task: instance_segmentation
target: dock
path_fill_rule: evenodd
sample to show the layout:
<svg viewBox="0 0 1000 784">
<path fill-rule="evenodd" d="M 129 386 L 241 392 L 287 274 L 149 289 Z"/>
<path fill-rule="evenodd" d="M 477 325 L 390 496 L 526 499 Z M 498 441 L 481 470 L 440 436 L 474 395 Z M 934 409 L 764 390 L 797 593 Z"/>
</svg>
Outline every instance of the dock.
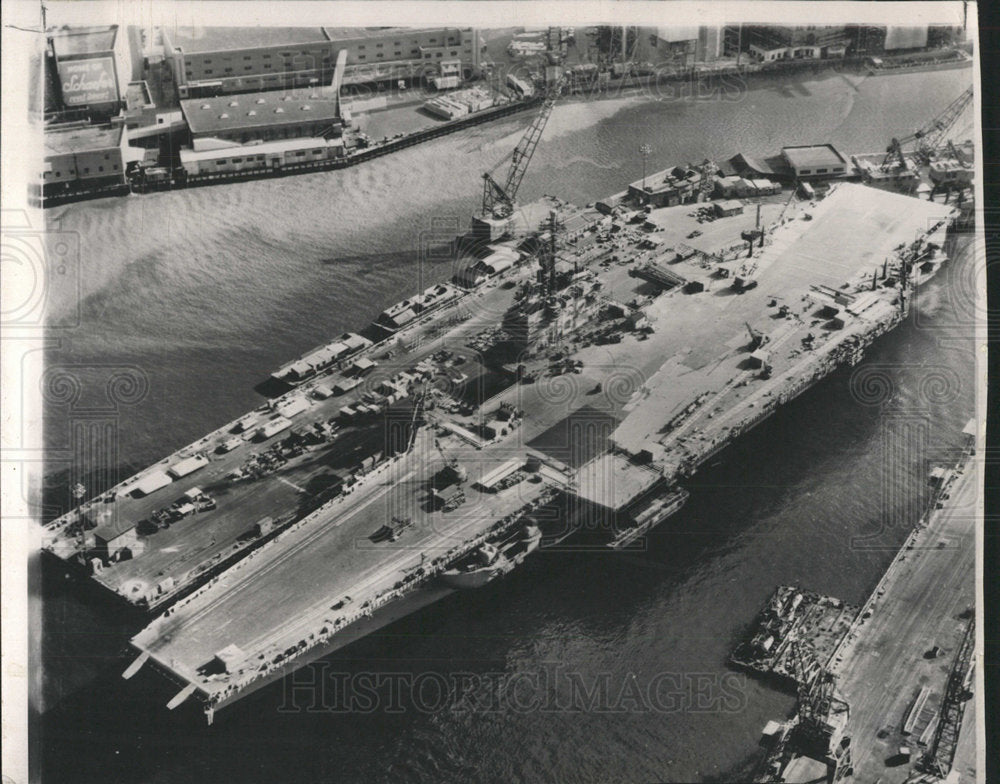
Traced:
<svg viewBox="0 0 1000 784">
<path fill-rule="evenodd" d="M 980 514 L 977 466 L 969 460 L 975 449 L 977 431 L 973 420 L 965 429 L 966 445 L 955 466 L 931 473 L 939 478 L 930 504 L 861 608 L 848 608 L 829 598 L 812 595 L 791 586 L 780 587 L 761 612 L 747 636 L 734 650 L 732 664 L 766 675 L 776 674 L 797 688 L 799 700 L 795 715 L 784 723 L 770 721 L 763 732 L 767 755 L 753 780 L 761 782 L 856 781 L 908 784 L 954 780 L 953 766 L 972 778 L 976 777 L 970 712 L 974 690 L 976 520 Z M 825 628 L 796 628 L 795 617 L 803 606 L 825 604 L 829 618 L 837 608 L 850 609 L 853 619 L 846 624 L 842 613 Z M 809 670 L 801 666 L 800 646 L 814 653 L 824 690 L 802 680 Z M 809 745 L 817 726 L 822 729 L 822 743 Z M 800 662 L 789 660 L 789 646 Z"/>
<path fill-rule="evenodd" d="M 833 664 L 845 698 L 851 703 L 851 731 L 857 780 L 881 780 L 887 784 L 906 781 L 920 762 L 925 772 L 942 771 L 945 776 L 952 766 L 972 687 L 970 672 L 974 625 L 976 544 L 975 533 L 979 473 L 974 462 L 958 468 L 943 491 L 948 497 L 938 509 L 936 503 L 909 537 L 873 593 Z M 895 760 L 901 746 L 910 747 L 912 760 Z"/>
</svg>

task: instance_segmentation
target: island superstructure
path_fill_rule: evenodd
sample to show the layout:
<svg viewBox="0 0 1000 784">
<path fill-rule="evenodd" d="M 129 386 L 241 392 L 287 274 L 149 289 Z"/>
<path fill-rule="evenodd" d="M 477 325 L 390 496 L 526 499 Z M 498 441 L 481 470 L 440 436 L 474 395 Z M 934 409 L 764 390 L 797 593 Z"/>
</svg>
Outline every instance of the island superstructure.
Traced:
<svg viewBox="0 0 1000 784">
<path fill-rule="evenodd" d="M 440 576 L 479 548 L 504 541 L 526 525 L 555 519 L 546 536 L 559 539 L 588 518 L 604 521 L 611 547 L 626 547 L 679 508 L 688 494 L 680 484 L 726 445 L 840 365 L 857 363 L 872 340 L 903 321 L 916 287 L 934 275 L 947 258 L 956 207 L 837 179 L 815 192 L 792 187 L 739 200 L 713 198 L 723 177 L 709 161 L 649 177 L 651 182 L 691 182 L 688 203 L 658 206 L 631 190 L 586 209 L 551 198 L 515 208 L 509 186 L 525 173 L 514 169 L 503 185 L 488 177 L 473 247 L 481 258 L 456 278 L 386 310 L 366 336 L 348 333 L 275 373 L 288 391 L 51 523 L 45 547 L 65 559 L 86 562 L 98 582 L 138 607 L 163 612 L 131 641 L 140 656 L 128 676 L 148 661 L 183 686 L 171 707 L 196 694 L 210 714 L 274 679 L 455 588 Z M 552 106 L 547 99 L 514 157 L 526 167 Z"/>
</svg>

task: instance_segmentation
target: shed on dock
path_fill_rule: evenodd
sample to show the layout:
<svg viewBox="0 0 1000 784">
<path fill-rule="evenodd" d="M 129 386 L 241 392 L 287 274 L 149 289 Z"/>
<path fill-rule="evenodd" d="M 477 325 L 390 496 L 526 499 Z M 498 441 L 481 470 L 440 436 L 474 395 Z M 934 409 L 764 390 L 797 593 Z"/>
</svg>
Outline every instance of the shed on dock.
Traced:
<svg viewBox="0 0 1000 784">
<path fill-rule="evenodd" d="M 199 454 L 191 456 L 176 463 L 168 469 L 168 473 L 175 479 L 181 478 L 201 469 L 209 463 L 208 459 L 204 456 Z"/>
<path fill-rule="evenodd" d="M 721 217 L 741 214 L 743 211 L 743 204 L 739 201 L 730 199 L 721 201 L 715 203 L 714 208 L 717 215 Z"/>
<path fill-rule="evenodd" d="M 376 362 L 366 357 L 362 357 L 355 361 L 352 366 L 353 371 L 358 375 L 362 375 L 373 369 L 377 366 Z"/>
<path fill-rule="evenodd" d="M 145 475 L 135 486 L 132 491 L 132 494 L 139 497 L 148 495 L 172 483 L 172 478 L 162 471 L 154 471 Z"/>
<path fill-rule="evenodd" d="M 286 418 L 290 418 L 308 409 L 310 405 L 304 396 L 296 395 L 277 406 L 275 410 L 279 415 Z"/>
<path fill-rule="evenodd" d="M 283 431 L 291 426 L 291 421 L 285 417 L 279 416 L 274 419 L 264 424 L 258 431 L 258 435 L 263 438 L 267 439 Z"/>
<path fill-rule="evenodd" d="M 482 488 L 488 491 L 492 491 L 501 481 L 522 467 L 525 461 L 520 458 L 512 458 L 481 477 L 478 483 Z"/>
<path fill-rule="evenodd" d="M 334 392 L 338 395 L 344 394 L 360 385 L 361 381 L 357 378 L 353 378 L 349 379 L 342 379 L 336 382 L 334 386 Z"/>
<path fill-rule="evenodd" d="M 94 534 L 96 549 L 109 560 L 113 560 L 121 554 L 123 550 L 134 547 L 137 543 L 137 534 L 134 523 L 129 522 L 115 523 L 109 522 L 95 529 Z"/>
</svg>

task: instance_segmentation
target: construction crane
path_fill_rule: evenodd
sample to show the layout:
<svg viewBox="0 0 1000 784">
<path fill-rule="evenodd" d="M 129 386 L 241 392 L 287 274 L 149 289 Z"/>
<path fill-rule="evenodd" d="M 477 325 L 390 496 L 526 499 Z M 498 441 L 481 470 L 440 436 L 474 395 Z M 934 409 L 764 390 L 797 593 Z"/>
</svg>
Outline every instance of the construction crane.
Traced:
<svg viewBox="0 0 1000 784">
<path fill-rule="evenodd" d="M 425 405 L 429 387 L 425 384 L 416 398 L 411 419 L 408 444 L 406 450 L 408 452 L 412 450 L 416 440 L 418 428 L 421 421 Z"/>
<path fill-rule="evenodd" d="M 437 450 L 445 462 L 447 471 L 449 472 L 456 482 L 462 483 L 467 480 L 468 475 L 466 470 L 457 458 L 447 456 L 442 447 L 438 438 L 434 438 L 434 444 Z"/>
<path fill-rule="evenodd" d="M 780 225 L 799 188 L 799 183 L 797 179 L 792 185 L 791 192 L 788 199 L 783 206 L 782 210 L 775 222 L 777 226 Z"/>
<path fill-rule="evenodd" d="M 815 651 L 810 644 L 800 641 L 792 641 L 790 648 L 790 659 L 798 689 L 797 724 L 790 737 L 795 751 L 808 757 L 826 762 L 830 774 L 826 781 L 839 781 L 852 774 L 852 765 L 849 738 L 842 736 L 849 717 L 849 705 L 835 694 L 835 676 L 817 660 Z"/>
<path fill-rule="evenodd" d="M 562 229 L 562 225 L 559 221 L 557 211 L 552 210 L 547 221 L 548 242 L 539 249 L 538 257 L 539 265 L 539 281 L 544 296 L 549 297 L 555 293 L 557 288 L 556 271 L 558 233 Z"/>
<path fill-rule="evenodd" d="M 503 186 L 492 175 L 504 164 L 505 158 L 490 171 L 483 174 L 484 184 L 481 215 L 485 218 L 504 219 L 513 214 L 516 195 L 551 113 L 567 79 L 564 72 L 557 82 L 548 89 L 541 108 L 515 148 L 512 154 L 509 168 Z"/>
<path fill-rule="evenodd" d="M 714 163 L 706 158 L 699 167 L 701 178 L 699 186 L 700 201 L 705 202 L 710 201 L 715 187 L 714 178 L 717 169 Z"/>
<path fill-rule="evenodd" d="M 762 333 L 756 330 L 747 322 L 745 322 L 746 327 L 750 336 L 749 350 L 752 352 L 760 348 L 768 341 L 768 337 Z"/>
<path fill-rule="evenodd" d="M 903 153 L 903 146 L 917 140 L 917 154 L 924 163 L 929 163 L 935 151 L 941 146 L 944 139 L 973 98 L 973 88 L 969 87 L 945 109 L 922 128 L 914 133 L 902 138 L 893 138 L 887 149 L 887 153 L 882 165 L 883 170 L 895 163 L 899 168 L 908 169 Z"/>
</svg>

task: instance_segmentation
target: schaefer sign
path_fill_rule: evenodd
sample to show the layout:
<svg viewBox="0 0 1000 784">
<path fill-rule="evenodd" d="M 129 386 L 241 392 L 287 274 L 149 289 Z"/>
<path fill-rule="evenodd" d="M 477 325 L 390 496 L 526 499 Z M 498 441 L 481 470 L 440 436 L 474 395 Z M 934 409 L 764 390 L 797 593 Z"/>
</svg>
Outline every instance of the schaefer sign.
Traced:
<svg viewBox="0 0 1000 784">
<path fill-rule="evenodd" d="M 62 83 L 62 92 L 64 103 L 68 106 L 77 106 L 115 102 L 119 99 L 113 59 L 108 57 L 83 60 L 65 61 L 59 63 L 59 72 Z"/>
</svg>

